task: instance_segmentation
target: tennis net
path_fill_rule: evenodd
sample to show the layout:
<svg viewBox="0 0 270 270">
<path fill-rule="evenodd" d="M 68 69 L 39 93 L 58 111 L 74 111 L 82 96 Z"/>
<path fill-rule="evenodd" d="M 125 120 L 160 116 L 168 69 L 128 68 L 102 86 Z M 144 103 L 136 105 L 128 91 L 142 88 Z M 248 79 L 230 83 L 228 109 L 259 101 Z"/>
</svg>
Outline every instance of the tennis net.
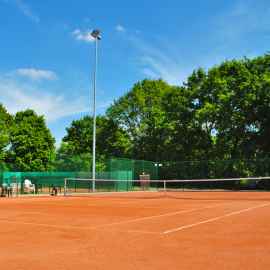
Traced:
<svg viewBox="0 0 270 270">
<path fill-rule="evenodd" d="M 252 178 L 239 178 L 217 179 L 165 180 L 124 180 L 90 179 L 66 178 L 65 181 L 64 192 L 64 196 L 91 196 L 95 194 L 102 194 L 103 197 L 132 197 L 136 198 L 167 197 L 183 199 L 193 198 L 198 199 L 228 199 L 259 200 L 270 200 L 270 187 L 270 177 L 254 177 Z"/>
</svg>

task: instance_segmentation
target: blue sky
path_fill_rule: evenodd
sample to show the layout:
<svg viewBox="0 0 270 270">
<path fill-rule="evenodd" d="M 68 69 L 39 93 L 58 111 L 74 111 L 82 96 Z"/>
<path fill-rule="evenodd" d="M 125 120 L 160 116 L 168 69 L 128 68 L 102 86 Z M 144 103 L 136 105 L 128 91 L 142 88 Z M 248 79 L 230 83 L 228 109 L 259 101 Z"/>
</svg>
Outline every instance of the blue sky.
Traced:
<svg viewBox="0 0 270 270">
<path fill-rule="evenodd" d="M 94 70 L 95 54 L 95 43 L 90 34 L 93 30 L 98 29 L 102 38 L 98 43 L 97 98 L 97 114 L 104 114 L 106 109 L 111 103 L 133 87 L 134 83 L 147 78 L 153 79 L 162 78 L 172 85 L 181 85 L 193 70 L 199 67 L 207 69 L 228 59 L 242 59 L 244 55 L 251 59 L 270 51 L 270 2 L 263 0 L 252 1 L 248 0 L 207 1 L 192 0 L 188 1 L 176 0 L 143 1 L 137 0 L 62 1 L 42 0 L 0 0 L 0 101 L 8 111 L 13 114 L 20 110 L 33 109 L 40 115 L 44 115 L 47 123 L 59 147 L 62 137 L 66 135 L 65 128 L 70 126 L 73 119 L 81 119 L 85 114 L 93 115 Z"/>
</svg>

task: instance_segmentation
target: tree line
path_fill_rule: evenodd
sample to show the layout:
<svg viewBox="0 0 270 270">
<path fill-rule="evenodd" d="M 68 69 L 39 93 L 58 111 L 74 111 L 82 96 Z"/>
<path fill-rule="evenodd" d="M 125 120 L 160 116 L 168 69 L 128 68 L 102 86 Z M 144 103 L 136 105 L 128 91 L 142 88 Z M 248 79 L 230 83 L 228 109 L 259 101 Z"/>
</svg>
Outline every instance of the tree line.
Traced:
<svg viewBox="0 0 270 270">
<path fill-rule="evenodd" d="M 146 79 L 137 83 L 121 97 L 107 108 L 105 115 L 97 115 L 96 153 L 98 157 L 118 157 L 156 161 L 178 161 L 268 158 L 270 154 L 269 126 L 270 120 L 269 110 L 270 106 L 270 56 L 267 52 L 264 56 L 260 56 L 251 60 L 245 57 L 240 60 L 226 61 L 207 70 L 201 68 L 195 69 L 182 86 L 172 86 L 162 79 L 154 80 Z M 47 127 L 43 116 L 39 116 L 32 110 L 20 111 L 14 116 L 8 113 L 0 103 L 0 162 L 10 162 L 24 164 L 25 168 L 38 170 L 47 161 L 51 152 L 62 154 L 79 155 L 92 157 L 93 127 L 93 116 L 86 115 L 81 119 L 73 120 L 70 126 L 66 128 L 67 134 L 62 140 L 61 146 L 56 150 L 55 145 L 55 140 Z"/>
</svg>

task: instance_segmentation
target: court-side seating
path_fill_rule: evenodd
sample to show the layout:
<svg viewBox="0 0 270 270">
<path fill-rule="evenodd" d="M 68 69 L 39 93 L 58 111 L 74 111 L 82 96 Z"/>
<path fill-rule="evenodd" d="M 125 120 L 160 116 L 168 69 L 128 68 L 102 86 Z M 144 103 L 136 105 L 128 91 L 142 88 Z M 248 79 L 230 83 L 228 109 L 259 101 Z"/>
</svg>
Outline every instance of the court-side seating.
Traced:
<svg viewBox="0 0 270 270">
<path fill-rule="evenodd" d="M 37 194 L 38 192 L 39 188 L 42 194 L 42 184 L 41 183 L 33 182 L 34 186 L 35 184 L 35 189 L 37 190 Z"/>
<path fill-rule="evenodd" d="M 28 192 L 29 194 L 32 189 L 35 194 L 35 185 L 31 183 L 31 181 L 26 179 L 24 182 L 24 189 L 28 190 Z"/>
<path fill-rule="evenodd" d="M 21 188 L 21 183 L 16 184 L 18 183 L 11 183 L 10 185 L 12 189 L 12 192 L 14 192 L 14 190 L 17 190 L 18 187 L 18 192 L 20 192 Z"/>
<path fill-rule="evenodd" d="M 2 183 L 1 186 L 1 197 L 4 197 L 4 193 L 5 191 L 8 196 L 10 196 L 8 195 L 12 196 L 12 190 L 11 186 L 7 183 Z"/>
<path fill-rule="evenodd" d="M 51 184 L 51 186 L 53 189 L 52 188 L 52 194 L 51 195 L 55 195 L 56 197 L 57 193 L 58 189 L 59 190 L 61 195 L 61 186 L 56 186 L 55 184 Z M 56 193 L 54 194 L 53 193 L 54 191 Z"/>
</svg>

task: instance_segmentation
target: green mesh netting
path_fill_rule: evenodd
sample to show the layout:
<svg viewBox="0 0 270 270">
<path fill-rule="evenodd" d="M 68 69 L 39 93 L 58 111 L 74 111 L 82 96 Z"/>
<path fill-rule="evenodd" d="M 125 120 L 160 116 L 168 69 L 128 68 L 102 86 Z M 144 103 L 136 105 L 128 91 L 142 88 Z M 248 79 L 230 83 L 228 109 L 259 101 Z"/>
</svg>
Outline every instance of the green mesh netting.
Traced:
<svg viewBox="0 0 270 270">
<path fill-rule="evenodd" d="M 163 162 L 155 162 L 117 158 L 96 158 L 96 169 L 95 179 L 122 180 L 139 180 L 141 175 L 146 174 L 150 174 L 150 186 L 153 188 L 158 188 L 159 183 L 151 183 L 151 180 L 168 180 L 209 179 L 265 177 L 270 176 L 270 159 L 234 160 L 210 161 Z M 74 155 L 52 154 L 50 160 L 47 164 L 43 164 L 45 169 L 41 172 L 31 171 L 23 171 L 21 164 L 0 163 L 0 184 L 4 182 L 9 183 L 19 183 L 23 188 L 23 183 L 25 179 L 29 179 L 35 186 L 41 188 L 35 190 L 36 193 L 40 193 L 42 188 L 42 193 L 50 193 L 52 184 L 59 186 L 64 187 L 64 178 L 75 178 L 92 179 L 92 158 Z M 203 182 L 199 184 L 193 183 L 179 183 L 183 189 L 187 188 L 214 189 L 222 188 L 239 190 L 255 188 L 265 190 L 270 190 L 270 185 L 269 180 L 264 180 L 246 181 L 248 180 L 223 183 Z M 107 182 L 95 181 L 95 191 L 120 191 L 139 190 L 140 183 L 136 182 L 121 182 L 121 184 L 116 182 Z M 93 186 L 80 186 L 74 182 L 74 190 L 86 189 L 90 192 L 93 192 Z M 26 192 L 22 187 L 20 193 Z M 169 188 L 175 184 L 168 184 Z"/>
</svg>

